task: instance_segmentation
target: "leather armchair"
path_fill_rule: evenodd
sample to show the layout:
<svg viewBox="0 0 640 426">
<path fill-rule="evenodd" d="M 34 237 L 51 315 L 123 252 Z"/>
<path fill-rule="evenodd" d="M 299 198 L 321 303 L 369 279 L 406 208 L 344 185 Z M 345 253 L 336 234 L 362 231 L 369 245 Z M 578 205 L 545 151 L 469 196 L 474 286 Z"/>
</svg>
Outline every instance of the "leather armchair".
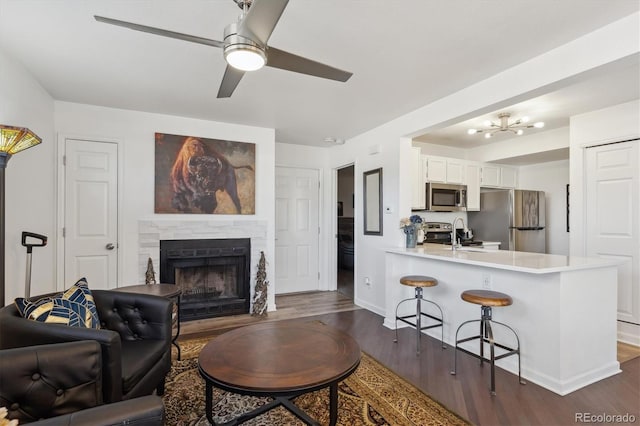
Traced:
<svg viewBox="0 0 640 426">
<path fill-rule="evenodd" d="M 100 344 L 102 359 L 102 384 L 104 401 L 109 403 L 151 394 L 156 389 L 158 396 L 163 394 L 165 377 L 171 367 L 171 322 L 172 302 L 168 299 L 156 296 L 103 290 L 91 290 L 101 323 L 101 329 L 82 328 L 56 324 L 44 323 L 23 318 L 13 303 L 0 309 L 0 349 L 5 349 L 82 340 L 95 340 Z"/>
<path fill-rule="evenodd" d="M 54 425 L 123 425 L 127 424 L 146 425 L 162 425 L 164 421 L 164 406 L 160 397 L 151 395 L 105 405 L 102 396 L 102 352 L 99 343 L 95 341 L 81 341 L 39 346 L 0 350 L 0 406 L 6 406 L 9 419 L 18 419 L 20 424 L 28 423 L 39 426 Z"/>
</svg>

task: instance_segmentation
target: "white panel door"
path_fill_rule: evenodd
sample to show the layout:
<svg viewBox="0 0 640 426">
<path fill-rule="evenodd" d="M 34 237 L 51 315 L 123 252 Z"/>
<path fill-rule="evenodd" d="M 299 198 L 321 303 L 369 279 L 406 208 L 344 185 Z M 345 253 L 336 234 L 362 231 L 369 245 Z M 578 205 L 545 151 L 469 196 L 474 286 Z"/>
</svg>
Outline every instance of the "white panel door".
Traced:
<svg viewBox="0 0 640 426">
<path fill-rule="evenodd" d="M 275 252 L 276 270 L 276 294 L 319 290 L 319 175 L 317 170 L 277 167 L 275 180 L 276 192 L 275 206 L 276 230 Z"/>
<path fill-rule="evenodd" d="M 640 325 L 640 234 L 639 230 L 640 214 L 639 203 L 640 195 L 639 174 L 638 169 L 640 165 L 640 142 L 633 141 L 594 147 L 586 150 L 586 192 L 585 196 L 586 208 L 586 256 L 598 256 L 619 259 L 623 261 L 618 273 L 618 320 Z"/>
<path fill-rule="evenodd" d="M 66 139 L 65 144 L 65 237 L 64 241 L 65 251 L 65 287 L 86 276 L 90 289 L 108 289 L 117 287 L 117 255 L 118 247 L 117 234 L 118 148 L 117 144 L 82 140 Z"/>
</svg>

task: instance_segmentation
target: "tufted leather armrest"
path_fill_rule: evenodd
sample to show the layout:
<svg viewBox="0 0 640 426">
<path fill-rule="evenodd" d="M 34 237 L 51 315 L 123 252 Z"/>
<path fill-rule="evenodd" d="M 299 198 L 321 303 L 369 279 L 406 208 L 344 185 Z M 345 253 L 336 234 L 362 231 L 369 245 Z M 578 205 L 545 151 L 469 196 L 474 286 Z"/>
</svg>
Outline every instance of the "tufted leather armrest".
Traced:
<svg viewBox="0 0 640 426">
<path fill-rule="evenodd" d="M 171 335 L 171 325 L 172 301 L 158 296 L 100 290 L 94 290 L 93 295 L 101 323 L 101 327 L 118 332 L 122 340 L 165 340 L 170 341 Z"/>
<path fill-rule="evenodd" d="M 98 418 L 101 425 L 122 425 L 151 426 L 161 426 L 165 424 L 165 417 L 164 406 L 161 398 L 157 396 L 145 396 L 130 400 L 118 402 L 80 411 L 63 416 L 44 420 L 28 424 L 31 426 L 96 426 Z"/>
<path fill-rule="evenodd" d="M 82 341 L 5 350 L 0 350 L 0 406 L 7 407 L 10 419 L 18 419 L 21 424 L 37 420 L 31 424 L 35 426 L 62 425 L 86 426 L 99 424 L 120 425 L 130 424 L 143 425 L 162 425 L 164 421 L 164 408 L 161 397 L 153 396 L 145 396 L 111 404 L 103 405 L 101 378 L 102 374 L 101 353 L 100 345 L 95 341 Z"/>
<path fill-rule="evenodd" d="M 99 343 L 92 341 L 83 341 L 58 344 L 10 349 L 0 351 L 0 406 L 6 406 L 9 419 L 18 419 L 20 423 L 67 414 L 79 410 L 103 404 L 101 351 Z"/>
<path fill-rule="evenodd" d="M 23 318 L 13 304 L 0 309 L 0 349 L 6 349 L 48 344 L 87 340 L 94 340 L 99 342 L 101 346 L 104 369 L 103 379 L 106 389 L 111 389 L 111 395 L 104 395 L 107 402 L 122 400 L 122 392 L 120 384 L 122 374 L 121 355 L 121 341 L 118 332 L 106 329 L 94 329 L 71 327 L 64 325 L 44 323 Z"/>
<path fill-rule="evenodd" d="M 101 324 L 101 329 L 93 329 L 46 323 L 24 319 L 13 304 L 0 308 L 0 349 L 5 349 L 82 340 L 96 340 L 100 345 L 102 350 L 103 380 L 103 397 L 106 402 L 114 402 L 151 394 L 156 389 L 161 396 L 163 390 L 164 379 L 171 366 L 171 321 L 172 301 L 158 296 L 99 290 L 92 291 Z"/>
</svg>

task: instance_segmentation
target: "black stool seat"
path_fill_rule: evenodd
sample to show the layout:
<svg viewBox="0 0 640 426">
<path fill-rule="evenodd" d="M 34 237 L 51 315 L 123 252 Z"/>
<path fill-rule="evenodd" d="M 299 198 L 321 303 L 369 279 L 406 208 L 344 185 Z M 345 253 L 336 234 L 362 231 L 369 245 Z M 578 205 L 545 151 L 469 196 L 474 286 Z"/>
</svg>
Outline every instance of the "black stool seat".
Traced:
<svg viewBox="0 0 640 426">
<path fill-rule="evenodd" d="M 394 342 L 397 343 L 398 339 L 397 326 L 398 320 L 416 328 L 417 338 L 417 345 L 416 354 L 420 355 L 420 342 L 422 330 L 438 327 L 442 327 L 441 336 L 441 341 L 443 341 L 443 314 L 441 308 L 435 303 L 429 300 L 423 299 L 423 288 L 428 287 L 433 287 L 438 285 L 438 279 L 429 276 L 417 275 L 408 275 L 400 278 L 400 284 L 415 288 L 415 297 L 402 300 L 398 304 L 396 308 L 395 331 L 395 337 Z M 416 314 L 399 316 L 398 313 L 399 308 L 404 302 L 416 300 Z M 440 313 L 440 317 L 424 312 L 422 310 L 421 302 L 426 302 L 436 307 Z M 430 319 L 436 321 L 430 325 L 423 326 L 422 323 L 423 316 L 426 320 Z M 443 342 L 443 349 L 445 347 Z"/>
<path fill-rule="evenodd" d="M 518 355 L 518 375 L 520 384 L 525 384 L 521 377 L 520 352 L 520 345 L 518 335 L 512 328 L 505 324 L 497 321 L 492 320 L 492 307 L 503 307 L 512 305 L 513 301 L 511 297 L 504 293 L 488 290 L 475 289 L 464 291 L 461 295 L 461 299 L 470 303 L 481 305 L 481 319 L 465 321 L 458 328 L 455 335 L 454 366 L 451 372 L 452 376 L 456 374 L 457 355 L 457 350 L 464 352 L 480 360 L 481 366 L 485 360 L 491 364 L 491 394 L 495 396 L 495 361 L 499 360 L 508 356 L 514 355 Z M 492 328 L 492 324 L 497 324 L 511 331 L 515 337 L 516 343 L 515 349 L 500 343 L 495 342 Z M 461 328 L 466 325 L 475 322 L 480 322 L 480 334 L 465 338 L 458 339 L 458 335 Z M 458 346 L 461 343 L 467 342 L 478 338 L 480 342 L 479 354 L 470 351 Z M 488 342 L 490 349 L 490 359 L 484 357 L 484 344 Z M 495 351 L 495 346 L 506 352 L 496 356 Z"/>
</svg>

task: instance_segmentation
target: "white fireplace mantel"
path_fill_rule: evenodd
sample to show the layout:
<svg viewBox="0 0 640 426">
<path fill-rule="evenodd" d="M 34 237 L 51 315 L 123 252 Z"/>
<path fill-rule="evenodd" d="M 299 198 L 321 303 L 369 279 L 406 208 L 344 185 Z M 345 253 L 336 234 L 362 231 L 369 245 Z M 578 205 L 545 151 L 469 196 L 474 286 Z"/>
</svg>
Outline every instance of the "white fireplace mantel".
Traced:
<svg viewBox="0 0 640 426">
<path fill-rule="evenodd" d="M 267 245 L 267 221 L 261 220 L 195 220 L 150 219 L 138 221 L 139 259 L 139 282 L 144 282 L 149 257 L 152 261 L 157 275 L 160 271 L 160 240 L 208 239 L 247 238 L 251 240 L 250 278 L 251 283 L 255 283 L 258 262 L 260 258 L 260 252 L 266 251 Z M 251 300 L 253 299 L 254 285 L 251 285 Z M 156 280 L 159 281 L 160 277 L 156 275 Z"/>
</svg>

